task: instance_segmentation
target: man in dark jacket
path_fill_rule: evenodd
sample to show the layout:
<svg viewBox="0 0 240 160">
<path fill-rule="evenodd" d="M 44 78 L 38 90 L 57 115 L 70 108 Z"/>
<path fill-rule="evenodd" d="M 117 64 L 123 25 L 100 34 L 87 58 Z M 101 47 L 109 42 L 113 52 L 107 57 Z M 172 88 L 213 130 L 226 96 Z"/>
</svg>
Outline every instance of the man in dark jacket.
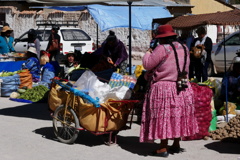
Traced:
<svg viewBox="0 0 240 160">
<path fill-rule="evenodd" d="M 207 35 L 207 33 L 204 27 L 199 27 L 196 32 L 198 34 L 198 38 L 195 38 L 192 44 L 192 47 L 197 46 L 203 46 L 204 49 L 202 53 L 203 53 L 201 57 L 199 58 L 197 58 L 192 55 L 191 55 L 190 59 L 189 78 L 194 78 L 194 72 L 196 77 L 199 82 L 203 82 L 207 80 L 208 78 L 208 72 L 207 74 L 208 67 L 212 60 L 211 61 L 212 44 L 212 40 Z"/>
</svg>

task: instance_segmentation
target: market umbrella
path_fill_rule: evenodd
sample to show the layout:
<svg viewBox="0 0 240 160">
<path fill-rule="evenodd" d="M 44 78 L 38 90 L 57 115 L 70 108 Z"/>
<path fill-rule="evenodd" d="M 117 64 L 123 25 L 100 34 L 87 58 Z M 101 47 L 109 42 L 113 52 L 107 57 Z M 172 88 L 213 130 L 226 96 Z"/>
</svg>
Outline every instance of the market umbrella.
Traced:
<svg viewBox="0 0 240 160">
<path fill-rule="evenodd" d="M 27 0 L 27 2 L 32 3 L 41 3 L 57 5 L 61 6 L 62 5 L 69 5 L 86 4 L 100 4 L 104 2 L 114 2 L 123 1 L 128 3 L 129 7 L 129 37 L 131 37 L 131 8 L 132 2 L 137 1 L 143 1 L 141 0 L 110 0 L 66 0 L 68 1 L 64 0 Z M 130 65 L 129 71 L 129 75 L 131 75 L 131 52 L 131 38 L 129 38 L 129 67 Z"/>
</svg>

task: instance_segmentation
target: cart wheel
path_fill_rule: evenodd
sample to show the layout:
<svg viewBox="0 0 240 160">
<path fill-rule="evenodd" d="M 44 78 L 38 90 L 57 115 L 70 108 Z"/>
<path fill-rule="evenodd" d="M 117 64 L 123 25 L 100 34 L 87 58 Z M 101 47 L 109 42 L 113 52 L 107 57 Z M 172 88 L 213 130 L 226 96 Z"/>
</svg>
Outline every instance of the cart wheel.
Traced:
<svg viewBox="0 0 240 160">
<path fill-rule="evenodd" d="M 60 141 L 67 144 L 71 144 L 75 142 L 75 141 L 78 136 L 79 130 L 76 128 L 80 128 L 79 121 L 73 109 L 69 107 L 67 108 L 67 112 L 64 121 L 64 116 L 65 106 L 61 105 L 63 106 L 59 106 L 55 111 L 53 117 L 53 123 L 54 133 L 55 135 L 58 139 Z"/>
</svg>

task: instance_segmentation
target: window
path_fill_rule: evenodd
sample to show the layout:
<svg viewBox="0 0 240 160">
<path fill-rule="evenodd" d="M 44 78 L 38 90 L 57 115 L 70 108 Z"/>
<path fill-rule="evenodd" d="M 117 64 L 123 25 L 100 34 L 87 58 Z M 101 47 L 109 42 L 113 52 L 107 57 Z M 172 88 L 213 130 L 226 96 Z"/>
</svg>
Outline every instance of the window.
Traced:
<svg viewBox="0 0 240 160">
<path fill-rule="evenodd" d="M 68 41 L 86 41 L 90 40 L 89 41 L 91 40 L 89 36 L 88 36 L 84 31 L 80 30 L 75 29 L 77 30 L 71 29 L 72 30 L 64 29 L 62 30 L 61 31 L 63 39 L 63 40 Z"/>
<path fill-rule="evenodd" d="M 233 45 L 240 45 L 240 34 L 236 34 L 234 35 L 225 42 L 225 45 L 230 45 L 228 46 Z"/>
<path fill-rule="evenodd" d="M 44 37 L 44 31 L 42 30 L 37 30 L 36 32 L 37 34 L 37 38 L 40 40 L 38 41 L 43 41 Z"/>
<path fill-rule="evenodd" d="M 20 42 L 27 42 L 28 40 L 28 34 L 27 33 L 29 32 L 25 32 L 19 39 Z"/>
<path fill-rule="evenodd" d="M 48 41 L 49 39 L 50 34 L 51 36 L 51 30 L 45 30 L 44 39 L 44 41 Z"/>
</svg>

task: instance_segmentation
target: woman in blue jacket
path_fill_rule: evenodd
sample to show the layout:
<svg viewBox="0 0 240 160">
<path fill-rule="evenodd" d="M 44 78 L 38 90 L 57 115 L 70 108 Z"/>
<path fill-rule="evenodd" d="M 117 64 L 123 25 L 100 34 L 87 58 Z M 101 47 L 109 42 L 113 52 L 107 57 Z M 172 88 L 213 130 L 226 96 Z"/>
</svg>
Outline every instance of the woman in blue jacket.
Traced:
<svg viewBox="0 0 240 160">
<path fill-rule="evenodd" d="M 25 63 L 24 64 L 23 62 L 22 69 L 28 69 L 32 75 L 33 82 L 38 82 L 40 79 L 40 72 L 41 74 L 40 67 L 40 63 L 38 58 L 37 57 L 37 53 L 36 48 L 32 47 L 29 47 L 29 48 L 26 54 L 27 59 Z"/>
<path fill-rule="evenodd" d="M 13 52 L 15 52 L 15 50 L 13 46 L 14 38 L 10 36 L 13 31 L 9 26 L 4 26 L 2 29 L 0 39 L 0 54 L 5 55 L 8 53 Z"/>
</svg>

